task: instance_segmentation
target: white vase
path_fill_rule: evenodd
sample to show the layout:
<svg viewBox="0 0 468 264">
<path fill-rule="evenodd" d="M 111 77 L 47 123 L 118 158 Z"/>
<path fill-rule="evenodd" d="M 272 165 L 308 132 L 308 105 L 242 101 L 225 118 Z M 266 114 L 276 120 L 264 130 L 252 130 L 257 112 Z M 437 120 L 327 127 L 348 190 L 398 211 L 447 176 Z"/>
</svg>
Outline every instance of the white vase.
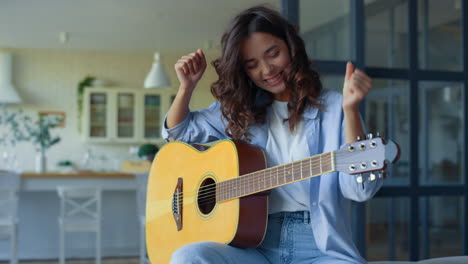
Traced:
<svg viewBox="0 0 468 264">
<path fill-rule="evenodd" d="M 36 156 L 35 165 L 35 169 L 36 173 L 45 173 L 47 169 L 46 168 L 46 159 L 45 150 L 41 150 L 37 152 Z"/>
</svg>

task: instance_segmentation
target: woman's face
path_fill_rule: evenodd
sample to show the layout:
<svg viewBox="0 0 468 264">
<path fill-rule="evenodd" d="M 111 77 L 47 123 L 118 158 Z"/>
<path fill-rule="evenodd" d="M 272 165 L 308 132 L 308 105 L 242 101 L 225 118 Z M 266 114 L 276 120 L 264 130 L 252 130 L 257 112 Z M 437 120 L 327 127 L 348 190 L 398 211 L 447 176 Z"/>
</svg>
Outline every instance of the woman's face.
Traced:
<svg viewBox="0 0 468 264">
<path fill-rule="evenodd" d="M 284 71 L 291 61 L 288 48 L 285 42 L 281 39 L 271 34 L 267 33 L 256 32 L 252 34 L 243 41 L 241 47 L 241 51 L 243 66 L 249 78 L 259 87 L 270 92 L 274 95 L 275 100 L 284 101 L 289 101 L 289 93 L 286 89 L 284 78 Z"/>
</svg>

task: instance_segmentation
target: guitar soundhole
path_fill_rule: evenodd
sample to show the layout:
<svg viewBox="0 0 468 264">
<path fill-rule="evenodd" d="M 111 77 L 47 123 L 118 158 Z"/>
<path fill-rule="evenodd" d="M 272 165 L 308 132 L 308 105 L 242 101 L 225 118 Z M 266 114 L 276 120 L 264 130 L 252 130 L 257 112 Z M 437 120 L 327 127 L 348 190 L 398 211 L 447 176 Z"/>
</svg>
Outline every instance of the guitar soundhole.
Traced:
<svg viewBox="0 0 468 264">
<path fill-rule="evenodd" d="M 200 187 L 197 200 L 199 209 L 203 214 L 207 214 L 211 213 L 216 204 L 216 186 L 215 181 L 211 178 L 206 178 L 202 183 Z"/>
</svg>

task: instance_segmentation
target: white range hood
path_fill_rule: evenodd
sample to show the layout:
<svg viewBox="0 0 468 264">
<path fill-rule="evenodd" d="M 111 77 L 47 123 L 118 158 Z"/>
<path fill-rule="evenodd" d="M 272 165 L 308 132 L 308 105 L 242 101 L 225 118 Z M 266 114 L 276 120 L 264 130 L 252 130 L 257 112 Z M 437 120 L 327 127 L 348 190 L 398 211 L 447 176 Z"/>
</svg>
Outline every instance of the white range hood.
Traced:
<svg viewBox="0 0 468 264">
<path fill-rule="evenodd" d="M 12 54 L 8 53 L 0 52 L 0 104 L 16 104 L 21 102 L 21 99 L 16 91 L 15 87 L 13 86 L 12 79 Z"/>
</svg>

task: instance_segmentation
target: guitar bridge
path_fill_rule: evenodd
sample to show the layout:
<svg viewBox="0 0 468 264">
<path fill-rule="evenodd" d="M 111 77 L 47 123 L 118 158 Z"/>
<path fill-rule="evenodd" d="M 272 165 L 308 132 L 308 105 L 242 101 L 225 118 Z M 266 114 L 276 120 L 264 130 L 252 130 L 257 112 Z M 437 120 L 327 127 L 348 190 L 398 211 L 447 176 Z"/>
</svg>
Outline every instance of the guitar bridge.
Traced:
<svg viewBox="0 0 468 264">
<path fill-rule="evenodd" d="M 179 231 L 182 229 L 183 225 L 182 221 L 183 211 L 183 179 L 178 177 L 178 181 L 173 195 L 172 204 L 172 210 L 173 216 L 177 226 L 177 230 Z"/>
</svg>

